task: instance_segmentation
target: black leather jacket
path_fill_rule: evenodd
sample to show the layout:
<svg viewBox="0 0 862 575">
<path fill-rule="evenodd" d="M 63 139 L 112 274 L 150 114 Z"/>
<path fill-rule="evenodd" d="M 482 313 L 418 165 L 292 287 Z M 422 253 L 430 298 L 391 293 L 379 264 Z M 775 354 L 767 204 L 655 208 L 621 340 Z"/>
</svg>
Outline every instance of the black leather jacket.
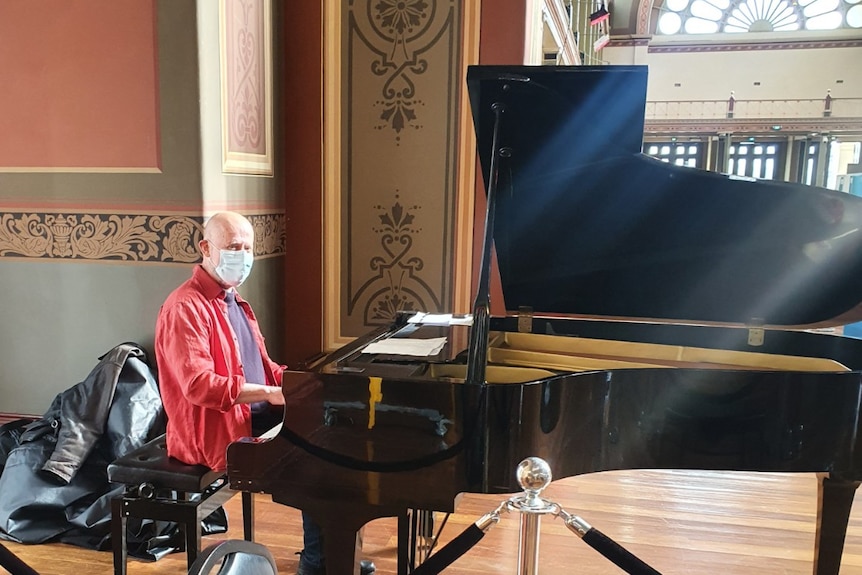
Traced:
<svg viewBox="0 0 862 575">
<path fill-rule="evenodd" d="M 0 538 L 26 543 L 37 543 L 53 540 L 77 542 L 82 539 L 99 542 L 107 536 L 110 519 L 110 500 L 119 488 L 107 482 L 107 466 L 111 461 L 164 432 L 165 420 L 154 369 L 148 365 L 146 354 L 137 344 L 123 343 L 104 354 L 85 380 L 57 395 L 42 418 L 32 423 L 21 433 L 19 445 L 10 451 L 0 479 Z"/>
<path fill-rule="evenodd" d="M 147 422 L 162 408 L 157 386 L 148 397 L 138 397 L 135 404 L 126 406 L 136 408 L 112 427 L 107 424 L 118 385 L 137 387 L 155 382 L 143 350 L 133 343 L 124 343 L 115 347 L 99 358 L 99 362 L 84 381 L 56 396 L 42 420 L 30 427 L 22 437 L 22 441 L 27 441 L 31 430 L 36 438 L 49 426 L 54 434 L 56 443 L 52 453 L 42 467 L 44 472 L 54 475 L 60 482 L 68 484 L 81 467 L 105 431 L 113 435 L 109 444 L 113 449 L 112 460 L 129 450 L 132 443 L 137 443 L 130 435 L 133 430 L 128 427 L 134 419 L 136 427 L 140 425 L 143 417 Z"/>
</svg>

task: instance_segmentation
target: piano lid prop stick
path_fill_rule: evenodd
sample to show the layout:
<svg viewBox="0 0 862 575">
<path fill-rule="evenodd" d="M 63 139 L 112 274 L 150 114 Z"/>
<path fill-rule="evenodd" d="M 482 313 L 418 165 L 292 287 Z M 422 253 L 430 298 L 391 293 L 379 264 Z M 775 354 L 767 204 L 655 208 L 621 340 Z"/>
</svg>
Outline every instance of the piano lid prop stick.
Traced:
<svg viewBox="0 0 862 575">
<path fill-rule="evenodd" d="M 619 567 L 631 575 L 661 575 L 660 573 L 621 546 L 585 521 L 579 517 L 570 514 L 560 508 L 559 514 L 563 519 L 568 529 L 579 536 L 586 543 Z"/>
<path fill-rule="evenodd" d="M 473 325 L 470 332 L 470 343 L 468 354 L 466 383 L 484 386 L 486 374 L 485 366 L 487 359 L 486 353 L 490 318 L 490 271 L 492 252 L 493 231 L 495 216 L 500 157 L 510 157 L 511 150 L 500 148 L 500 128 L 501 118 L 505 110 L 505 105 L 500 102 L 496 102 L 491 106 L 494 113 L 494 126 L 493 130 L 489 180 L 486 191 L 487 201 L 483 243 L 477 289 L 473 307 Z"/>
</svg>

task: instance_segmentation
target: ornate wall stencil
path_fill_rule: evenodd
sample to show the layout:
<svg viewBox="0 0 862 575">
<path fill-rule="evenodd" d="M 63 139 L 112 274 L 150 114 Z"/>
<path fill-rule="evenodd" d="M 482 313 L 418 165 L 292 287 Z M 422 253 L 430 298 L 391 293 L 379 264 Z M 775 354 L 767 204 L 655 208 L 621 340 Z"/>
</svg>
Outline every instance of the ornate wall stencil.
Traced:
<svg viewBox="0 0 862 575">
<path fill-rule="evenodd" d="M 356 310 L 357 315 L 361 315 L 365 324 L 371 324 L 391 321 L 399 311 L 440 309 L 439 297 L 421 277 L 420 273 L 425 265 L 424 259 L 414 254 L 414 237 L 422 231 L 417 217 L 421 207 L 416 205 L 408 207 L 402 206 L 396 193 L 395 203 L 387 207 L 379 205 L 373 207 L 378 211 L 379 226 L 372 229 L 379 238 L 378 253 L 369 259 L 368 266 L 373 275 L 355 292 L 347 312 L 353 314 L 357 303 L 362 302 L 362 310 Z"/>
<path fill-rule="evenodd" d="M 286 249 L 285 228 L 285 215 L 280 213 L 278 214 L 248 215 L 247 217 L 253 226 L 255 234 L 255 241 L 254 252 L 257 257 L 265 257 L 284 254 Z"/>
<path fill-rule="evenodd" d="M 228 173 L 272 175 L 272 83 L 271 0 L 220 0 L 220 31 L 223 170 Z"/>
<path fill-rule="evenodd" d="M 377 0 L 362 3 L 367 12 L 354 18 L 359 36 L 376 57 L 371 63 L 371 72 L 381 78 L 380 99 L 374 102 L 378 121 L 374 128 L 394 132 L 395 141 L 400 142 L 401 132 L 408 128 L 420 130 L 424 124 L 418 110 L 426 104 L 417 94 L 416 77 L 428 71 L 429 63 L 426 53 L 441 37 L 451 22 L 439 17 L 438 8 L 444 15 L 447 3 L 430 0 Z"/>
<path fill-rule="evenodd" d="M 339 85 L 342 144 L 340 186 L 332 208 L 340 211 L 338 237 L 339 252 L 330 265 L 337 265 L 338 301 L 327 304 L 339 310 L 336 339 L 364 334 L 370 326 L 386 323 L 400 310 L 441 311 L 451 307 L 455 204 L 457 136 L 461 80 L 460 55 L 460 3 L 455 0 L 350 0 L 342 13 L 342 74 Z"/>
<path fill-rule="evenodd" d="M 0 257 L 85 260 L 99 260 L 156 263 L 194 263 L 201 260 L 196 246 L 202 237 L 202 218 L 178 215 L 106 214 L 78 213 L 18 213 L 2 212 L 0 216 Z M 284 216 L 279 214 L 248 216 L 255 230 L 255 254 L 262 257 L 284 254 Z"/>
</svg>

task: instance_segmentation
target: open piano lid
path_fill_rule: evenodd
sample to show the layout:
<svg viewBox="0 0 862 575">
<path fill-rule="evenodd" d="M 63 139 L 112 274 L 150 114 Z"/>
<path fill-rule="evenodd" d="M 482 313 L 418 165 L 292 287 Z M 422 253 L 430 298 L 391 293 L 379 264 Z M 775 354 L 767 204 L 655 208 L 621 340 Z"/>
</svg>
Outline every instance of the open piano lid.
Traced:
<svg viewBox="0 0 862 575">
<path fill-rule="evenodd" d="M 492 104 L 504 104 L 498 130 L 498 174 L 493 235 L 507 310 L 529 307 L 535 312 L 685 322 L 709 322 L 787 326 L 825 325 L 852 322 L 858 315 L 850 312 L 862 299 L 862 198 L 840 192 L 798 184 L 737 179 L 716 173 L 671 165 L 641 154 L 647 77 L 645 66 L 472 66 L 467 79 L 484 178 L 489 183 L 495 117 Z"/>
</svg>

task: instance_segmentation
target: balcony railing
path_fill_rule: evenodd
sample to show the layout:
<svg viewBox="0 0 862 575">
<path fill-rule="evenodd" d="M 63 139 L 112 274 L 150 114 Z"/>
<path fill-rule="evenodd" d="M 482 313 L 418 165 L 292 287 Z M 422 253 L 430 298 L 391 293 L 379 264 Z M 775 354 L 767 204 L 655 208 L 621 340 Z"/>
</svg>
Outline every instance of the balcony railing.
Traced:
<svg viewBox="0 0 862 575">
<path fill-rule="evenodd" d="M 862 118 L 862 98 L 833 98 L 827 94 L 827 98 L 817 99 L 751 100 L 742 100 L 731 97 L 725 100 L 681 101 L 652 101 L 646 103 L 646 120 L 707 120 L 732 118 L 737 119 L 796 119 L 829 117 L 844 118 Z"/>
</svg>

